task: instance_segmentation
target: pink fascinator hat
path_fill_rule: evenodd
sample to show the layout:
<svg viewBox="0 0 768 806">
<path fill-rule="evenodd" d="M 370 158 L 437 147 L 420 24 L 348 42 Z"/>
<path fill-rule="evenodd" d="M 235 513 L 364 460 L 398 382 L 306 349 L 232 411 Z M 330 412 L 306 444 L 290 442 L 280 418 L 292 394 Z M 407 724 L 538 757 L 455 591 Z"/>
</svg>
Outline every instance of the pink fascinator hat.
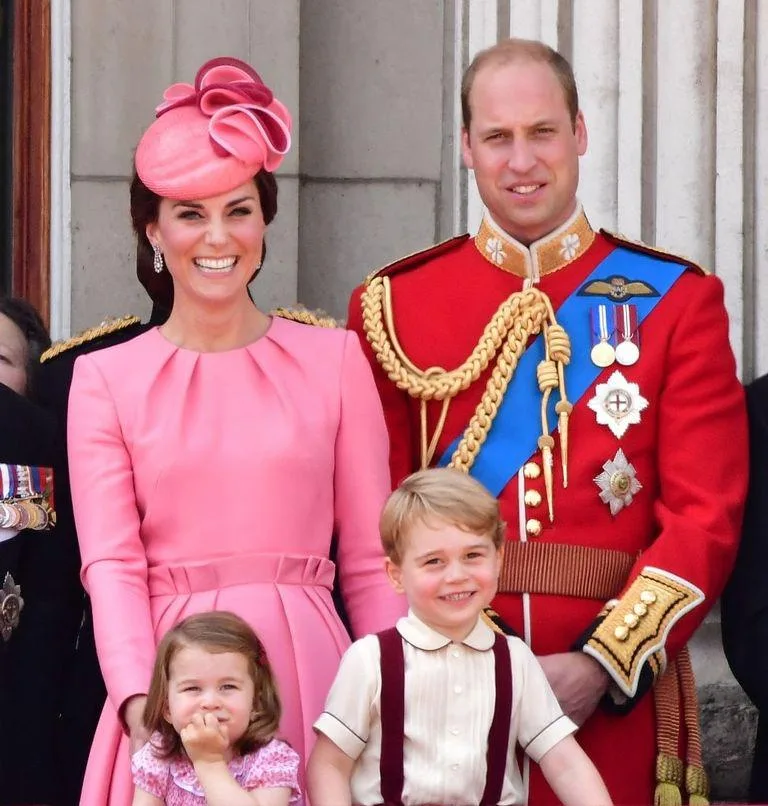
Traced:
<svg viewBox="0 0 768 806">
<path fill-rule="evenodd" d="M 164 101 L 156 108 L 156 118 L 141 138 L 135 156 L 137 174 L 145 186 L 161 197 L 183 200 L 202 199 L 228 192 L 250 179 L 262 169 L 272 172 L 277 169 L 291 145 L 291 116 L 249 65 L 235 58 L 221 57 L 206 62 L 198 71 L 194 86 L 182 83 L 172 85 L 164 93 Z"/>
</svg>

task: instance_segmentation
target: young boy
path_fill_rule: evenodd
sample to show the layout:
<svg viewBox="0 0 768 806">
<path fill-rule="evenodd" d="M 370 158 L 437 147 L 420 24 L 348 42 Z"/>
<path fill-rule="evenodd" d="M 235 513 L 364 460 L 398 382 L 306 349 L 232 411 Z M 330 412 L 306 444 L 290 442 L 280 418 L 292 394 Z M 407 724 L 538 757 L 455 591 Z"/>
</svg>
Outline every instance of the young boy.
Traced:
<svg viewBox="0 0 768 806">
<path fill-rule="evenodd" d="M 406 594 L 411 610 L 392 630 L 356 641 L 345 653 L 322 715 L 313 725 L 319 736 L 307 768 L 308 792 L 313 806 L 459 804 L 524 804 L 524 787 L 516 759 L 517 743 L 539 765 L 553 790 L 565 806 L 610 806 L 611 800 L 598 772 L 572 736 L 577 727 L 562 712 L 535 657 L 520 639 L 495 633 L 480 617 L 496 592 L 504 530 L 497 501 L 473 478 L 451 469 L 429 469 L 409 476 L 387 501 L 380 522 L 388 575 L 395 589 Z"/>
</svg>

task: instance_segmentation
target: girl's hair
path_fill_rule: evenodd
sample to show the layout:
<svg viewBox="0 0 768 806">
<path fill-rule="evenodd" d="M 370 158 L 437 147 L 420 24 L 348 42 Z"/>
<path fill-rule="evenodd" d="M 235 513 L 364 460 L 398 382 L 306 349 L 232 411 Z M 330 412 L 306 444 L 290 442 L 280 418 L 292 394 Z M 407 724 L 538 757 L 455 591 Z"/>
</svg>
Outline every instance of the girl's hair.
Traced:
<svg viewBox="0 0 768 806">
<path fill-rule="evenodd" d="M 161 197 L 144 185 L 135 170 L 130 189 L 130 210 L 133 230 L 137 238 L 137 259 L 136 268 L 138 278 L 154 303 L 167 311 L 171 310 L 173 303 L 173 281 L 167 269 L 157 274 L 153 267 L 153 251 L 146 234 L 146 229 L 148 224 L 157 222 Z M 277 214 L 278 187 L 274 175 L 262 168 L 253 178 L 257 192 L 265 225 L 269 225 Z M 261 264 L 266 256 L 266 240 L 262 249 Z M 250 283 L 258 273 L 257 267 L 249 281 Z"/>
<path fill-rule="evenodd" d="M 167 633 L 159 644 L 143 719 L 148 731 L 160 734 L 160 741 L 152 743 L 159 757 L 166 758 L 181 754 L 183 748 L 180 737 L 166 718 L 169 695 L 170 666 L 175 656 L 185 647 L 195 646 L 213 654 L 236 653 L 247 658 L 250 675 L 254 685 L 253 717 L 246 731 L 233 747 L 238 756 L 250 753 L 265 745 L 274 737 L 280 722 L 281 708 L 277 687 L 263 644 L 248 624 L 241 618 L 230 612 L 219 611 L 199 614 L 187 617 Z"/>
<path fill-rule="evenodd" d="M 479 482 L 462 472 L 451 468 L 432 468 L 419 471 L 406 478 L 387 500 L 380 519 L 380 530 L 382 545 L 386 556 L 397 565 L 401 563 L 409 533 L 416 524 L 442 522 L 451 524 L 467 532 L 488 537 L 498 550 L 504 544 L 505 524 L 501 517 L 498 500 Z"/>
<path fill-rule="evenodd" d="M 22 333 L 27 345 L 26 386 L 26 395 L 34 389 L 41 354 L 51 346 L 51 340 L 45 324 L 36 309 L 25 300 L 20 298 L 2 296 L 0 300 L 0 314 L 5 316 L 13 322 Z"/>
</svg>

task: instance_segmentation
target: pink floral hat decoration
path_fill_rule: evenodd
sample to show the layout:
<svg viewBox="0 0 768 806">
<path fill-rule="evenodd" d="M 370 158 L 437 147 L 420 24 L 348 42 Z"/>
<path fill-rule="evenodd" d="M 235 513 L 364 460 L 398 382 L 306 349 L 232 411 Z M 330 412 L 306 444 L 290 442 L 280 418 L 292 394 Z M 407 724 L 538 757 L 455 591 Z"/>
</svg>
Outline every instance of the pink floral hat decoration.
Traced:
<svg viewBox="0 0 768 806">
<path fill-rule="evenodd" d="M 174 84 L 165 91 L 163 102 L 156 109 L 156 119 L 141 138 L 135 156 L 136 170 L 143 183 L 159 196 L 182 200 L 202 199 L 228 192 L 250 179 L 262 168 L 271 172 L 277 169 L 291 145 L 291 116 L 249 65 L 235 58 L 221 57 L 206 62 L 197 73 L 194 86 L 183 83 Z"/>
</svg>

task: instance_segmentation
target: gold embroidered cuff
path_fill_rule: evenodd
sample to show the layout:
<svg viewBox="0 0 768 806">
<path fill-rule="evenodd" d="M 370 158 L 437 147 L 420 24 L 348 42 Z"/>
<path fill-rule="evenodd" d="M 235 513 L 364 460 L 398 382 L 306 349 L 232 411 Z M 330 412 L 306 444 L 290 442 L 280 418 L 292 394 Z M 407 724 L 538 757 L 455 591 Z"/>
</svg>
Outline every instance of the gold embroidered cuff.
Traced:
<svg viewBox="0 0 768 806">
<path fill-rule="evenodd" d="M 630 698 L 636 694 L 643 665 L 647 663 L 655 679 L 663 670 L 666 664 L 664 645 L 670 629 L 683 615 L 704 601 L 705 597 L 702 591 L 690 582 L 657 568 L 645 567 L 620 600 L 608 613 L 583 647 L 583 651 L 597 660 L 608 672 L 621 691 Z"/>
</svg>

